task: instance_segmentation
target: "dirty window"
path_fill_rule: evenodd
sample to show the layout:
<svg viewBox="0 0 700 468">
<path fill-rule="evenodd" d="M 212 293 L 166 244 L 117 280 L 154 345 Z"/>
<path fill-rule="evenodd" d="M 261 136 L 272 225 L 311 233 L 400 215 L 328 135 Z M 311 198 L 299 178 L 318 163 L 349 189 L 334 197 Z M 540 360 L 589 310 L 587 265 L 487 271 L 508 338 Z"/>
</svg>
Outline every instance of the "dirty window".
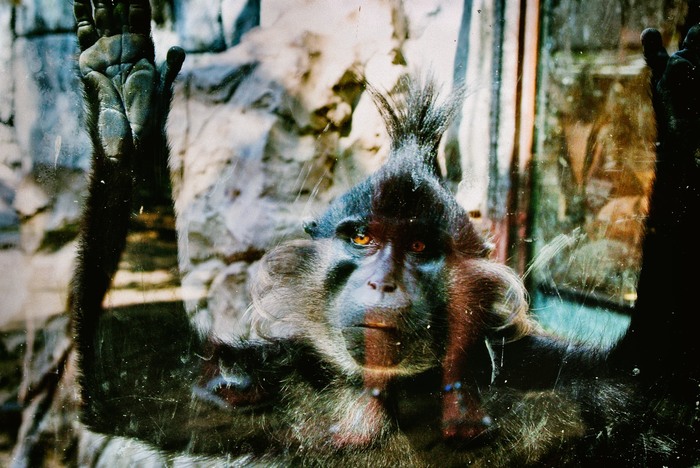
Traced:
<svg viewBox="0 0 700 468">
<path fill-rule="evenodd" d="M 655 26 L 671 53 L 690 19 L 700 19 L 696 2 L 543 0 L 538 2 L 428 0 L 322 2 L 139 0 L 135 1 L 0 1 L 0 184 L 0 466 L 144 465 L 314 465 L 460 466 L 498 460 L 497 466 L 517 466 L 589 456 L 618 461 L 697 461 L 695 410 L 694 368 L 667 371 L 650 355 L 654 339 L 605 368 L 607 348 L 627 331 L 636 302 L 645 221 L 655 172 L 656 130 L 640 36 L 644 27 Z M 180 46 L 187 56 L 169 94 L 163 67 L 169 47 Z M 124 91 L 140 70 L 158 78 Z M 635 377 L 668 376 L 668 388 Z M 148 42 L 129 33 L 152 32 L 154 58 Z M 638 407 L 662 408 L 659 414 L 636 414 Z M 679 355 L 697 350 L 679 338 Z"/>
</svg>

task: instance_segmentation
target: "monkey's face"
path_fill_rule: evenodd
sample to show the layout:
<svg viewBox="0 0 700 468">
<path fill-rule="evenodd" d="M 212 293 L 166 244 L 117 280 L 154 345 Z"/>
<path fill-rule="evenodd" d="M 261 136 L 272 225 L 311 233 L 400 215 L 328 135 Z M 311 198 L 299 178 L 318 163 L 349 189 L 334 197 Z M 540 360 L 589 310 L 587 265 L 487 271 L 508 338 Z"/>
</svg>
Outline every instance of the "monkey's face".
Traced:
<svg viewBox="0 0 700 468">
<path fill-rule="evenodd" d="M 445 284 L 444 270 L 447 247 L 439 232 L 416 219 L 393 219 L 374 217 L 370 219 L 347 218 L 337 225 L 334 243 L 338 255 L 326 278 L 326 286 L 328 293 L 327 318 L 329 327 L 337 333 L 345 351 L 364 372 L 372 371 L 401 374 L 418 372 L 436 364 L 442 341 L 438 336 L 444 328 Z"/>
<path fill-rule="evenodd" d="M 438 364 L 444 352 L 444 339 L 450 279 L 448 260 L 457 247 L 463 255 L 465 233 L 473 234 L 467 215 L 435 178 L 397 166 L 389 166 L 354 188 L 331 206 L 323 216 L 306 227 L 316 244 L 323 245 L 324 297 L 323 314 L 317 318 L 325 324 L 326 332 L 310 339 L 349 374 L 405 375 L 420 372 Z M 483 244 L 477 235 L 469 236 L 477 256 Z"/>
</svg>

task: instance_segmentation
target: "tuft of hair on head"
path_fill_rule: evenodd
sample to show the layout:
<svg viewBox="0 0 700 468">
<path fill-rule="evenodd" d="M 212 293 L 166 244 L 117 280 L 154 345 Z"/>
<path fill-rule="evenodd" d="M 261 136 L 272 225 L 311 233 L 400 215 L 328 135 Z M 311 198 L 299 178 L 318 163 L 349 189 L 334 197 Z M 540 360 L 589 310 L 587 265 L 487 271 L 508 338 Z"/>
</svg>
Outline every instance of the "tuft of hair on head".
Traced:
<svg viewBox="0 0 700 468">
<path fill-rule="evenodd" d="M 464 88 L 458 88 L 441 99 L 441 91 L 433 76 L 424 78 L 414 74 L 403 75 L 393 93 L 382 92 L 365 80 L 364 85 L 372 97 L 385 123 L 391 142 L 391 152 L 396 155 L 404 148 L 415 146 L 421 155 L 424 163 L 436 176 L 441 175 L 437 159 L 440 142 L 445 132 L 461 108 L 464 98 Z"/>
</svg>

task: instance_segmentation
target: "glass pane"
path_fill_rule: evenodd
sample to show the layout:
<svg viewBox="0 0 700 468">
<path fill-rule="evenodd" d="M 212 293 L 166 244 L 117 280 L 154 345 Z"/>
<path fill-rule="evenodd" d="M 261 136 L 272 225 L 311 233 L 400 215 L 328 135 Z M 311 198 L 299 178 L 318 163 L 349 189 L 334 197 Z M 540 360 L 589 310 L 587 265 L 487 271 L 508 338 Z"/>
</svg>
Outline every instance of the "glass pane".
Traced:
<svg viewBox="0 0 700 468">
<path fill-rule="evenodd" d="M 641 51 L 640 34 L 645 27 L 652 26 L 664 31 L 673 31 L 682 14 L 681 7 L 659 0 L 648 0 L 643 2 L 566 1 L 545 3 L 543 13 L 536 141 L 533 232 L 535 265 L 532 279 L 539 290 L 587 300 L 589 304 L 624 309 L 634 303 L 643 223 L 654 171 L 654 119 L 648 93 L 648 74 Z"/>
</svg>

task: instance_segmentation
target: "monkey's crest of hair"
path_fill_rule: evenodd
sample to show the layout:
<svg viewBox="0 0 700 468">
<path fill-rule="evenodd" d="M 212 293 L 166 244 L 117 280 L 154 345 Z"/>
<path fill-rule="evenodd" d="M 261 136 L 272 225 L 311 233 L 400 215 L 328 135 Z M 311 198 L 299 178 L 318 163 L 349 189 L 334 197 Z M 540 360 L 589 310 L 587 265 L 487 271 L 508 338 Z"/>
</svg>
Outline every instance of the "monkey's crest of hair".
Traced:
<svg viewBox="0 0 700 468">
<path fill-rule="evenodd" d="M 456 115 L 460 111 L 464 96 L 464 89 L 454 90 L 443 102 L 439 102 L 440 90 L 433 78 L 423 78 L 407 75 L 399 81 L 393 97 L 388 97 L 387 93 L 383 93 L 369 83 L 365 83 L 366 89 L 371 95 L 385 123 L 391 142 L 391 151 L 394 156 L 400 154 L 402 148 L 415 147 L 414 151 L 423 156 L 423 162 L 437 177 L 440 173 L 437 158 L 439 145 L 444 133 Z"/>
</svg>

